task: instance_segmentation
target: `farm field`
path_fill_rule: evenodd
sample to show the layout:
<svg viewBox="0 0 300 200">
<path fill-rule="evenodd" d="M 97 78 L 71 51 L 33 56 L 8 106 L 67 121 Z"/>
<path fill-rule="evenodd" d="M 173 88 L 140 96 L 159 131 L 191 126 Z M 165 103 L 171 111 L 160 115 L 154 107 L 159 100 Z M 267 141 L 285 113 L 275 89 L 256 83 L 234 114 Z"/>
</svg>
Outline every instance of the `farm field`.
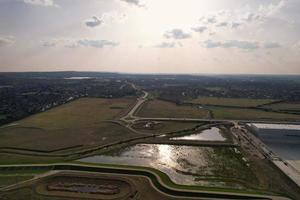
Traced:
<svg viewBox="0 0 300 200">
<path fill-rule="evenodd" d="M 189 106 L 179 106 L 174 103 L 155 99 L 150 101 L 146 102 L 136 114 L 137 116 L 144 117 L 148 117 L 169 118 L 209 118 L 210 115 L 208 111 L 204 109 L 200 109 L 195 107 Z"/>
<path fill-rule="evenodd" d="M 9 153 L 0 153 L 0 164 L 4 165 L 9 164 L 24 164 L 35 163 L 33 164 L 40 163 L 46 163 L 59 162 L 63 160 L 63 158 L 61 157 L 49 157 L 41 155 L 42 156 L 25 155 Z"/>
<path fill-rule="evenodd" d="M 300 111 L 300 102 L 290 103 L 286 102 L 288 103 L 282 102 L 284 103 L 278 103 L 265 106 L 264 107 L 264 108 L 268 108 L 274 110 L 279 110 L 294 111 Z"/>
<path fill-rule="evenodd" d="M 232 119 L 245 120 L 249 119 L 258 120 L 274 120 L 291 121 L 300 120 L 300 115 L 287 114 L 281 113 L 272 112 L 268 112 L 260 110 L 250 109 L 229 108 L 212 107 L 208 108 L 211 110 L 215 119 Z"/>
<path fill-rule="evenodd" d="M 255 107 L 264 104 L 272 102 L 276 100 L 268 99 L 254 99 L 236 98 L 227 98 L 209 97 L 199 97 L 199 98 L 188 101 L 188 102 L 197 104 L 210 105 L 236 106 L 241 107 Z"/>
<path fill-rule="evenodd" d="M 83 147 L 97 145 L 105 144 L 119 140 L 125 137 L 130 139 L 131 135 L 131 132 L 119 125 L 111 122 L 107 122 L 106 120 L 112 120 L 123 112 L 134 100 L 127 98 L 119 99 L 83 98 L 72 102 L 32 116 L 5 126 L 0 128 L 0 147 L 14 147 L 35 150 L 51 151 L 64 148 L 71 147 L 77 145 L 82 145 Z"/>
</svg>

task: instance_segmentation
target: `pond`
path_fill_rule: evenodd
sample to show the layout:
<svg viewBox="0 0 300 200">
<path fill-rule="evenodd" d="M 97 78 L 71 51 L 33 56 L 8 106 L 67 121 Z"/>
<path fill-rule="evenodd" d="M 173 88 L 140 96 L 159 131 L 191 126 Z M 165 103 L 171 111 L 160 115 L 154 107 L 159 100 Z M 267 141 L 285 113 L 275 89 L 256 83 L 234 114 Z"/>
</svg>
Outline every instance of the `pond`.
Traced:
<svg viewBox="0 0 300 200">
<path fill-rule="evenodd" d="M 244 186 L 231 182 L 224 182 L 218 178 L 213 178 L 224 174 L 224 166 L 226 162 L 221 159 L 228 160 L 225 155 L 230 154 L 231 158 L 232 154 L 236 154 L 234 148 L 222 147 L 213 148 L 209 147 L 182 146 L 178 145 L 152 144 L 138 144 L 124 149 L 111 152 L 105 155 L 99 155 L 80 159 L 80 162 L 110 164 L 118 164 L 139 166 L 150 167 L 161 171 L 165 173 L 170 177 L 172 181 L 178 184 L 187 185 L 217 186 L 220 187 L 241 188 Z M 226 167 L 229 178 L 241 178 L 240 174 L 236 176 L 237 172 L 244 171 L 244 167 L 242 170 L 232 168 L 230 164 Z M 237 160 L 231 160 L 235 167 L 239 165 L 242 167 L 246 166 L 241 158 Z M 217 155 L 218 152 L 222 152 L 222 156 Z"/>
</svg>

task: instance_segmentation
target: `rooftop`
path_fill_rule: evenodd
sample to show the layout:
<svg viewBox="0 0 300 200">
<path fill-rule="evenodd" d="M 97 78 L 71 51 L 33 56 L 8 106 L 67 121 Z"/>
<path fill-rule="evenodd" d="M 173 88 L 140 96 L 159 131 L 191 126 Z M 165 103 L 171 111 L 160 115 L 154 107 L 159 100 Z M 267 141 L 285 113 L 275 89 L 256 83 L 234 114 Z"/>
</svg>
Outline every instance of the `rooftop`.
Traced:
<svg viewBox="0 0 300 200">
<path fill-rule="evenodd" d="M 252 125 L 259 129 L 274 129 L 291 130 L 299 130 L 300 132 L 300 125 L 284 124 L 273 124 L 257 123 L 253 123 L 249 125 Z"/>
</svg>

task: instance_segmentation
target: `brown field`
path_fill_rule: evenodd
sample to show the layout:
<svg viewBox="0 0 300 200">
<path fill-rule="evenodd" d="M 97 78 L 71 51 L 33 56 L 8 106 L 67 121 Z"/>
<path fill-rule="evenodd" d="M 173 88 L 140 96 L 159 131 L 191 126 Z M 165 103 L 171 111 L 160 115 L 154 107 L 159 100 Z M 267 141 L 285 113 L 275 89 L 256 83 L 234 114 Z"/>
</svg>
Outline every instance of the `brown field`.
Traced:
<svg viewBox="0 0 300 200">
<path fill-rule="evenodd" d="M 265 120 L 273 120 L 292 121 L 296 121 L 300 120 L 300 115 L 287 114 L 281 113 L 272 112 L 268 112 L 260 110 L 248 109 L 228 108 L 210 107 L 212 108 L 209 108 L 212 112 L 215 119 L 238 119 L 242 120 L 244 119 Z"/>
<path fill-rule="evenodd" d="M 142 117 L 148 117 L 169 118 L 209 118 L 209 113 L 207 110 L 201 109 L 195 107 L 187 106 L 179 106 L 174 103 L 155 99 L 150 101 L 146 102 L 138 112 L 136 115 Z"/>
<path fill-rule="evenodd" d="M 131 137 L 131 132 L 130 131 L 117 124 L 104 121 L 113 119 L 126 109 L 134 100 L 128 98 L 118 99 L 83 98 L 82 98 L 73 102 L 57 107 L 43 113 L 40 113 L 16 122 L 10 125 L 1 127 L 0 130 L 0 147 L 12 147 L 25 148 L 37 150 L 53 150 L 78 145 L 88 146 L 105 144 L 119 140 L 125 137 Z"/>
<path fill-rule="evenodd" d="M 209 105 L 219 105 L 230 106 L 249 107 L 253 107 L 264 104 L 273 102 L 275 100 L 269 99 L 252 99 L 234 98 L 227 98 L 209 97 L 199 97 L 199 98 L 191 100 L 189 102 L 198 104 Z"/>
</svg>

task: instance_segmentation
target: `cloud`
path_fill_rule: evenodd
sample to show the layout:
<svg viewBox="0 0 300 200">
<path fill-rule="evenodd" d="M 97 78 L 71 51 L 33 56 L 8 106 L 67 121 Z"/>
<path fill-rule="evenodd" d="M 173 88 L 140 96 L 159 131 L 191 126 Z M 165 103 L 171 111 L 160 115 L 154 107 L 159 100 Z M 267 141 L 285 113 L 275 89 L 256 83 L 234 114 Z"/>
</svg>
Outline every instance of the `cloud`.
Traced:
<svg viewBox="0 0 300 200">
<path fill-rule="evenodd" d="M 223 47 L 226 48 L 236 48 L 248 50 L 252 50 L 260 48 L 259 43 L 257 42 L 245 41 L 233 40 L 229 40 L 231 41 L 227 41 L 222 44 Z"/>
<path fill-rule="evenodd" d="M 140 0 L 119 0 L 125 2 L 131 5 L 134 5 L 139 7 L 143 7 L 143 5 L 142 5 Z"/>
<path fill-rule="evenodd" d="M 0 47 L 9 46 L 15 43 L 15 39 L 14 38 L 10 36 L 5 36 L 7 37 L 3 36 L 0 36 Z"/>
<path fill-rule="evenodd" d="M 176 43 L 174 42 L 163 42 L 159 44 L 154 46 L 156 48 L 175 48 L 176 47 Z"/>
<path fill-rule="evenodd" d="M 78 48 L 81 46 L 76 42 L 72 42 L 65 44 L 64 47 L 73 49 L 74 48 Z"/>
<path fill-rule="evenodd" d="M 258 42 L 253 41 L 249 41 L 231 40 L 223 42 L 217 41 L 207 40 L 205 41 L 204 42 L 204 46 L 207 48 L 219 48 L 217 47 L 224 48 L 234 48 L 246 50 L 254 50 L 260 48 L 260 46 Z"/>
<path fill-rule="evenodd" d="M 57 46 L 58 42 L 59 41 L 54 40 L 52 41 L 42 41 L 42 45 L 41 43 L 42 47 L 53 47 Z"/>
<path fill-rule="evenodd" d="M 79 40 L 78 43 L 79 45 L 87 47 L 102 48 L 106 46 L 110 46 L 114 47 L 119 45 L 119 43 L 114 42 L 106 40 L 91 40 L 86 39 L 82 40 Z"/>
<path fill-rule="evenodd" d="M 103 20 L 96 16 L 93 16 L 92 19 L 89 19 L 85 21 L 86 26 L 93 28 L 94 27 L 101 25 L 103 22 Z"/>
<path fill-rule="evenodd" d="M 281 44 L 276 42 L 266 42 L 265 44 L 264 42 L 264 46 L 263 44 L 264 48 L 270 49 L 275 48 L 280 48 L 281 46 Z"/>
<path fill-rule="evenodd" d="M 234 48 L 246 50 L 254 50 L 262 48 L 268 49 L 279 48 L 281 47 L 281 44 L 276 42 L 264 42 L 250 41 L 234 40 L 230 40 L 222 42 L 220 41 L 207 40 L 200 44 L 204 44 L 204 47 L 207 48 Z"/>
<path fill-rule="evenodd" d="M 70 43 L 65 45 L 65 47 L 70 48 L 87 47 L 99 48 L 103 48 L 107 46 L 109 46 L 114 47 L 119 45 L 119 43 L 107 40 L 97 40 L 83 39 L 79 39 L 81 40 L 74 41 Z"/>
<path fill-rule="evenodd" d="M 92 18 L 88 19 L 84 22 L 86 26 L 93 28 L 99 26 L 101 26 L 117 22 L 121 22 L 122 21 L 126 18 L 126 14 L 117 12 L 118 11 L 109 11 L 111 12 L 106 12 L 102 14 L 102 15 L 98 17 L 99 16 L 93 16 Z"/>
<path fill-rule="evenodd" d="M 207 15 L 209 16 L 204 16 L 199 19 L 200 22 L 207 24 L 215 24 L 217 22 L 217 18 L 216 15 Z"/>
<path fill-rule="evenodd" d="M 170 39 L 184 39 L 191 38 L 191 34 L 187 33 L 186 34 L 183 30 L 179 29 L 174 29 L 170 31 L 167 31 L 164 35 L 165 38 Z"/>
<path fill-rule="evenodd" d="M 48 39 L 42 40 L 40 41 L 40 45 L 41 47 L 50 48 L 57 47 L 61 45 L 66 45 L 71 44 L 71 42 L 72 40 L 64 38 L 59 38 L 59 37 L 57 38 Z"/>
<path fill-rule="evenodd" d="M 190 28 L 194 31 L 200 33 L 202 33 L 208 29 L 206 26 L 200 26 L 198 27 Z"/>
<path fill-rule="evenodd" d="M 281 0 L 277 3 L 279 4 L 272 4 L 272 3 L 266 6 L 262 6 L 262 4 L 259 8 L 259 12 L 265 14 L 267 16 L 271 16 L 277 14 L 282 8 L 286 6 L 287 0 Z"/>
<path fill-rule="evenodd" d="M 257 13 L 251 13 L 249 12 L 245 14 L 246 15 L 242 17 L 242 20 L 248 22 L 261 21 L 263 18 L 263 16 Z"/>
<path fill-rule="evenodd" d="M 228 26 L 228 22 L 222 22 L 220 23 L 219 23 L 215 26 L 220 27 L 224 27 Z"/>
<path fill-rule="evenodd" d="M 231 28 L 237 28 L 243 24 L 239 22 L 232 22 L 231 24 Z"/>
<path fill-rule="evenodd" d="M 220 47 L 223 45 L 219 42 L 210 40 L 206 40 L 205 42 L 204 40 L 204 44 L 206 48 L 215 48 Z"/>
<path fill-rule="evenodd" d="M 39 6 L 56 6 L 54 7 L 59 6 L 53 1 L 55 0 L 22 0 L 25 2 L 23 3 Z"/>
<path fill-rule="evenodd" d="M 283 8 L 287 6 L 287 0 L 280 0 L 277 4 L 271 3 L 267 5 L 260 5 L 258 10 L 255 12 L 249 12 L 244 15 L 244 16 L 240 18 L 245 22 L 262 22 L 275 16 L 275 14 L 278 18 L 278 15 L 277 15 Z"/>
</svg>

